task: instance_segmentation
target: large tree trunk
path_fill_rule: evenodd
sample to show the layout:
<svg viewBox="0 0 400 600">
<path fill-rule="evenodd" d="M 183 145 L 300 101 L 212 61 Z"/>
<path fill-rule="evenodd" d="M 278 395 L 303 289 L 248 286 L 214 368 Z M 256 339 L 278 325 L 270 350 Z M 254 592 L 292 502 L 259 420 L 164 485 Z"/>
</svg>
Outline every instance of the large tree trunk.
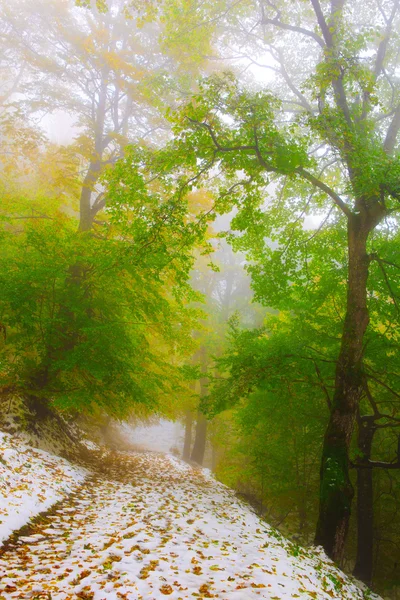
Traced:
<svg viewBox="0 0 400 600">
<path fill-rule="evenodd" d="M 193 414 L 189 409 L 186 413 L 185 426 L 185 433 L 183 453 L 183 460 L 189 461 L 191 448 L 192 438 Z"/>
<path fill-rule="evenodd" d="M 207 428 L 207 420 L 205 416 L 198 410 L 197 416 L 196 429 L 195 440 L 191 456 L 191 460 L 195 462 L 200 465 L 204 464 L 203 463 L 204 457 L 206 444 Z"/>
<path fill-rule="evenodd" d="M 332 410 L 324 439 L 320 475 L 320 504 L 315 543 L 322 546 L 331 558 L 338 561 L 342 558 L 349 522 L 352 501 L 354 493 L 349 474 L 349 450 L 359 403 L 363 392 L 362 365 L 363 339 L 369 320 L 367 304 L 367 285 L 369 261 L 366 246 L 369 232 L 372 228 L 367 221 L 365 213 L 352 214 L 348 220 L 348 287 L 346 312 L 341 344 L 336 368 L 335 387 Z"/>
<path fill-rule="evenodd" d="M 371 584 L 373 567 L 373 518 L 374 514 L 373 505 L 373 469 L 369 466 L 365 466 L 359 465 L 357 469 L 357 555 L 356 562 L 353 574 L 357 578 L 369 585 Z M 369 461 L 371 458 L 371 452 L 374 433 L 376 431 L 374 422 L 375 416 L 366 416 L 360 418 L 359 422 L 358 439 L 358 447 L 363 455 L 363 461 Z"/>
</svg>

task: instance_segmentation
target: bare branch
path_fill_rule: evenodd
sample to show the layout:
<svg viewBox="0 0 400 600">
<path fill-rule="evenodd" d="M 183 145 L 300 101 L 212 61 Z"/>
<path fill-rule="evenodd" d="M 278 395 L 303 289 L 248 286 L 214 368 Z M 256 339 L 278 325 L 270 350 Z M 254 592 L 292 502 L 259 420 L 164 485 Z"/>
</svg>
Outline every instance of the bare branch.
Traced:
<svg viewBox="0 0 400 600">
<path fill-rule="evenodd" d="M 289 88 L 293 93 L 300 101 L 301 106 L 308 112 L 311 114 L 314 112 L 312 107 L 308 101 L 305 97 L 295 85 L 286 69 L 284 62 L 282 53 L 280 49 L 273 48 L 276 55 L 274 57 L 278 61 L 281 68 L 279 71 Z"/>
<path fill-rule="evenodd" d="M 325 48 L 325 44 L 323 39 L 319 35 L 314 32 L 301 27 L 299 27 L 282 22 L 277 19 L 272 19 L 265 17 L 261 20 L 261 24 L 266 25 L 272 25 L 280 29 L 285 30 L 296 32 L 304 35 L 313 39 L 323 48 Z"/>
</svg>

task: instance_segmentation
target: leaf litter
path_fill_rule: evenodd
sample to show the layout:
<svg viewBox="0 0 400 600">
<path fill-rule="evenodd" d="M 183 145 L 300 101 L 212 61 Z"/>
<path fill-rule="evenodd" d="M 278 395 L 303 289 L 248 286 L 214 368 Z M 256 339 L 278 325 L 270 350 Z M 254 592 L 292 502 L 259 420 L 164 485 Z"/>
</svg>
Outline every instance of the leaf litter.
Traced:
<svg viewBox="0 0 400 600">
<path fill-rule="evenodd" d="M 30 510 L 22 513 L 26 519 L 48 507 L 50 502 L 59 500 L 53 509 L 37 517 L 25 535 L 18 535 L 0 551 L 0 600 L 23 599 L 42 600 L 138 600 L 211 598 L 244 600 L 263 599 L 276 600 L 292 598 L 347 599 L 379 598 L 357 585 L 353 579 L 345 575 L 320 551 L 312 551 L 295 546 L 262 520 L 228 488 L 215 480 L 207 470 L 192 467 L 172 456 L 155 453 L 132 453 L 114 452 L 102 458 L 100 466 L 94 467 L 91 473 L 50 454 L 24 447 L 7 454 L 10 473 L 3 475 L 7 490 L 1 505 L 3 520 L 18 506 L 18 499 L 24 503 L 31 493 Z M 21 453 L 32 465 L 32 471 L 39 473 L 35 483 L 29 479 L 24 482 L 11 474 L 22 466 Z M 13 442 L 7 436 L 1 436 L 1 448 Z M 18 488 L 25 483 L 26 487 L 18 495 Z"/>
</svg>

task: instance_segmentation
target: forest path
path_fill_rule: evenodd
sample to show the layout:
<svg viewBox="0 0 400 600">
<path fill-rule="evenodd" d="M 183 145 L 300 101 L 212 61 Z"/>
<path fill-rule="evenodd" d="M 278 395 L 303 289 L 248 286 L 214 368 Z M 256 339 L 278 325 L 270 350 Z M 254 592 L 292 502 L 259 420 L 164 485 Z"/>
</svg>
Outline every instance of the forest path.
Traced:
<svg viewBox="0 0 400 600">
<path fill-rule="evenodd" d="M 153 600 L 167 597 L 176 600 L 196 597 L 247 600 L 258 598 L 278 599 L 291 598 L 364 598 L 364 594 L 329 561 L 292 545 L 262 521 L 227 488 L 208 476 L 206 471 L 195 469 L 170 456 L 151 453 L 114 453 L 71 495 L 37 520 L 27 536 L 19 536 L 14 545 L 8 545 L 0 557 L 0 599 L 66 600 L 71 599 L 116 600 Z"/>
</svg>

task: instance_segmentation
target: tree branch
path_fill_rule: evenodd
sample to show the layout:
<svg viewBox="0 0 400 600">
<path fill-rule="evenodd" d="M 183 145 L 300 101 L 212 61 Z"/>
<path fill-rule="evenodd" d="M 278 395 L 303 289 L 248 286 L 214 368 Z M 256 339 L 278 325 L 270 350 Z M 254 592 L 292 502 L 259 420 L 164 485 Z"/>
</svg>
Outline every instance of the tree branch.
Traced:
<svg viewBox="0 0 400 600">
<path fill-rule="evenodd" d="M 318 24 L 320 28 L 324 38 L 326 45 L 331 49 L 333 45 L 333 38 L 324 16 L 320 5 L 319 0 L 310 0 L 317 18 Z"/>
<path fill-rule="evenodd" d="M 381 418 L 380 417 L 380 413 L 374 398 L 373 397 L 369 388 L 367 377 L 363 377 L 363 384 L 364 390 L 372 408 L 374 413 L 374 417 L 377 419 Z"/>
<path fill-rule="evenodd" d="M 318 365 L 315 360 L 314 362 L 313 360 L 316 373 L 326 397 L 329 411 L 333 410 L 332 409 L 332 404 L 330 396 L 322 377 L 321 372 Z"/>
<path fill-rule="evenodd" d="M 319 35 L 314 32 L 301 27 L 296 26 L 284 23 L 277 19 L 276 18 L 272 19 L 265 17 L 261 20 L 261 24 L 266 25 L 272 25 L 281 29 L 296 32 L 304 35 L 313 39 L 323 48 L 325 48 L 325 44 L 323 39 Z"/>
<path fill-rule="evenodd" d="M 333 200 L 336 205 L 346 216 L 350 218 L 353 214 L 348 206 L 341 198 L 338 194 L 327 185 L 316 177 L 301 167 L 295 168 L 295 172 L 308 181 L 326 193 Z"/>
<path fill-rule="evenodd" d="M 400 103 L 396 109 L 387 131 L 383 146 L 384 151 L 388 154 L 392 153 L 395 147 L 398 133 L 400 129 Z"/>
<path fill-rule="evenodd" d="M 400 270 L 400 265 L 397 265 L 397 264 L 390 261 L 388 261 L 379 257 L 374 253 L 373 253 L 369 255 L 371 261 L 373 260 L 377 261 L 381 261 L 380 262 L 396 268 Z"/>
<path fill-rule="evenodd" d="M 291 78 L 286 69 L 283 58 L 282 53 L 279 49 L 273 48 L 276 55 L 275 57 L 281 67 L 279 71 L 292 93 L 299 98 L 301 105 L 305 110 L 311 114 L 313 114 L 313 109 L 306 98 L 294 84 Z"/>
<path fill-rule="evenodd" d="M 331 4 L 332 12 L 331 10 L 332 17 L 331 22 L 328 24 L 323 14 L 319 0 L 310 0 L 317 18 L 317 21 L 322 33 L 327 46 L 335 56 L 335 52 L 334 34 L 336 33 L 335 20 L 337 17 L 337 12 L 343 8 L 344 0 L 332 0 Z M 342 112 L 348 125 L 351 126 L 352 124 L 350 113 L 344 88 L 341 74 L 336 79 L 332 79 L 332 85 L 335 95 L 336 103 Z"/>
<path fill-rule="evenodd" d="M 375 376 L 367 372 L 366 375 L 366 376 L 374 381 L 386 389 L 397 398 L 400 399 L 400 394 L 398 393 L 394 390 L 388 385 L 384 382 L 379 379 Z"/>
<path fill-rule="evenodd" d="M 399 0 L 395 0 L 393 4 L 392 11 L 390 16 L 388 20 L 386 20 L 386 30 L 383 38 L 380 43 L 378 47 L 374 72 L 375 78 L 379 76 L 382 70 L 384 61 L 386 54 L 387 49 L 391 34 L 393 22 L 397 11 L 399 7 Z"/>
<path fill-rule="evenodd" d="M 382 273 L 387 287 L 389 291 L 391 297 L 396 308 L 398 313 L 400 313 L 400 309 L 395 295 L 393 291 L 388 277 L 385 269 L 383 265 L 381 260 L 375 254 L 373 259 L 377 262 L 380 269 Z"/>
<path fill-rule="evenodd" d="M 279 170 L 266 162 L 262 155 L 258 145 L 257 132 L 255 126 L 254 129 L 255 145 L 221 146 L 211 126 L 207 123 L 197 121 L 189 117 L 186 117 L 189 121 L 197 126 L 205 128 L 209 133 L 212 140 L 218 152 L 250 151 L 255 153 L 260 164 L 266 171 L 281 174 Z M 328 195 L 347 217 L 351 217 L 353 213 L 347 205 L 334 190 L 332 190 L 329 186 L 301 167 L 295 168 L 294 172 L 320 189 Z"/>
<path fill-rule="evenodd" d="M 94 203 L 91 208 L 91 212 L 92 216 L 94 216 L 103 209 L 106 205 L 106 196 L 105 192 L 101 192 L 97 197 Z"/>
<path fill-rule="evenodd" d="M 205 128 L 209 133 L 212 140 L 216 148 L 219 152 L 223 152 L 246 151 L 251 151 L 256 152 L 257 148 L 256 145 L 242 145 L 226 147 L 221 145 L 218 141 L 212 128 L 208 123 L 202 122 L 197 121 L 189 117 L 186 117 L 189 121 L 197 126 Z"/>
<path fill-rule="evenodd" d="M 368 461 L 364 463 L 355 464 L 356 468 L 373 468 L 394 469 L 400 469 L 400 461 L 398 460 L 395 462 L 391 462 L 391 463 L 379 461 Z"/>
</svg>

